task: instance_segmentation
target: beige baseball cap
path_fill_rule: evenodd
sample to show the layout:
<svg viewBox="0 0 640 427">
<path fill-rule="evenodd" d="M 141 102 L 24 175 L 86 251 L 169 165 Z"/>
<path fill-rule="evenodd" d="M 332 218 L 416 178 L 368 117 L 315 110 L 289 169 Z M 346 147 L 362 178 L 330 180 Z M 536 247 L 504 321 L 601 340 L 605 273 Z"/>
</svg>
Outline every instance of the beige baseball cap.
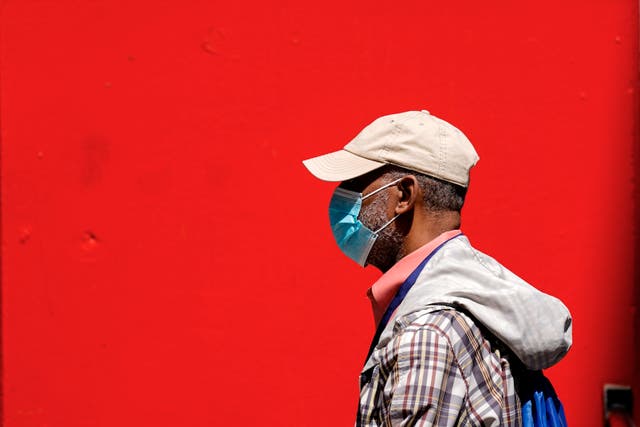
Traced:
<svg viewBox="0 0 640 427">
<path fill-rule="evenodd" d="M 378 118 L 366 127 L 350 142 L 341 150 L 305 160 L 302 162 L 315 177 L 327 181 L 343 181 L 354 178 L 389 164 L 425 174 L 465 187 L 469 185 L 469 171 L 478 161 L 479 157 L 469 139 L 456 127 L 424 110 L 406 112 L 388 115 Z"/>
</svg>

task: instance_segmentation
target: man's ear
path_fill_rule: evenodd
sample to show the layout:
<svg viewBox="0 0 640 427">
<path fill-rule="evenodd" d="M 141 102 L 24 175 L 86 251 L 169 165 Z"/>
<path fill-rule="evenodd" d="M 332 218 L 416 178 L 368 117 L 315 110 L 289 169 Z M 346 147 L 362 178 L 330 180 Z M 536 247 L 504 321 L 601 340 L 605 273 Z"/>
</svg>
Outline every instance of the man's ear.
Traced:
<svg viewBox="0 0 640 427">
<path fill-rule="evenodd" d="M 417 179 L 414 175 L 407 175 L 398 182 L 397 187 L 400 194 L 395 209 L 395 214 L 398 215 L 409 211 L 413 209 L 417 201 L 421 191 Z"/>
</svg>

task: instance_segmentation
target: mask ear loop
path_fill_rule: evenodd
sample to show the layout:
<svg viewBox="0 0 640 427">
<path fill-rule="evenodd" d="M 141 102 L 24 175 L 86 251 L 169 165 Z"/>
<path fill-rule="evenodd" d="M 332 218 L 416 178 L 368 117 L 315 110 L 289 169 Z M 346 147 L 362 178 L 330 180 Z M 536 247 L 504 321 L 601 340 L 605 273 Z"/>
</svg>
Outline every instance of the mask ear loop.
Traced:
<svg viewBox="0 0 640 427">
<path fill-rule="evenodd" d="M 390 187 L 403 179 L 404 177 L 395 180 L 387 184 L 386 184 L 370 193 L 363 197 L 362 196 L 362 200 L 363 200 L 389 187 Z M 395 216 L 375 231 L 373 233 L 376 235 L 381 231 L 384 229 L 402 214 L 398 214 Z"/>
<path fill-rule="evenodd" d="M 364 200 L 369 197 L 395 184 L 403 179 L 404 177 L 395 180 L 387 184 L 386 184 L 379 188 L 373 191 L 365 196 L 362 196 L 362 200 Z"/>
<path fill-rule="evenodd" d="M 389 225 L 397 218 L 402 214 L 398 214 L 395 216 L 374 232 L 376 235 L 381 231 L 387 227 Z"/>
</svg>

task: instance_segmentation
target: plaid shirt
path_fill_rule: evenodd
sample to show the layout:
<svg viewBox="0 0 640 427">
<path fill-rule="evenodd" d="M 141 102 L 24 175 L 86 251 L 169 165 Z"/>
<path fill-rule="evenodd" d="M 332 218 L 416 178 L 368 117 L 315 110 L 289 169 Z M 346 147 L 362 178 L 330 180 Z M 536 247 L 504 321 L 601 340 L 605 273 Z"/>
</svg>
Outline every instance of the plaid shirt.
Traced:
<svg viewBox="0 0 640 427">
<path fill-rule="evenodd" d="M 396 320 L 393 338 L 385 345 L 375 350 L 371 356 L 374 365 L 361 374 L 360 400 L 357 425 L 369 427 L 377 426 L 522 426 L 520 401 L 517 397 L 509 361 L 500 351 L 489 343 L 480 330 L 468 316 L 461 312 L 445 306 L 431 306 Z"/>
</svg>

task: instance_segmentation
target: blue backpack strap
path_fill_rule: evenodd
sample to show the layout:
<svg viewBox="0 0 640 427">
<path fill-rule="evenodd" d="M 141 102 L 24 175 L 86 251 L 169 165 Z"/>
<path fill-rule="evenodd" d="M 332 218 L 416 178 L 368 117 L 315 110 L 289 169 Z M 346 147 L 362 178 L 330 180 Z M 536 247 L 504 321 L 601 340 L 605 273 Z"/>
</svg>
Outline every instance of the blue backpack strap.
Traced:
<svg viewBox="0 0 640 427">
<path fill-rule="evenodd" d="M 526 370 L 519 375 L 519 388 L 518 392 L 521 403 L 523 427 L 567 427 L 567 423 L 562 404 L 558 398 L 549 380 L 543 375 L 542 371 L 530 371 Z"/>
</svg>

